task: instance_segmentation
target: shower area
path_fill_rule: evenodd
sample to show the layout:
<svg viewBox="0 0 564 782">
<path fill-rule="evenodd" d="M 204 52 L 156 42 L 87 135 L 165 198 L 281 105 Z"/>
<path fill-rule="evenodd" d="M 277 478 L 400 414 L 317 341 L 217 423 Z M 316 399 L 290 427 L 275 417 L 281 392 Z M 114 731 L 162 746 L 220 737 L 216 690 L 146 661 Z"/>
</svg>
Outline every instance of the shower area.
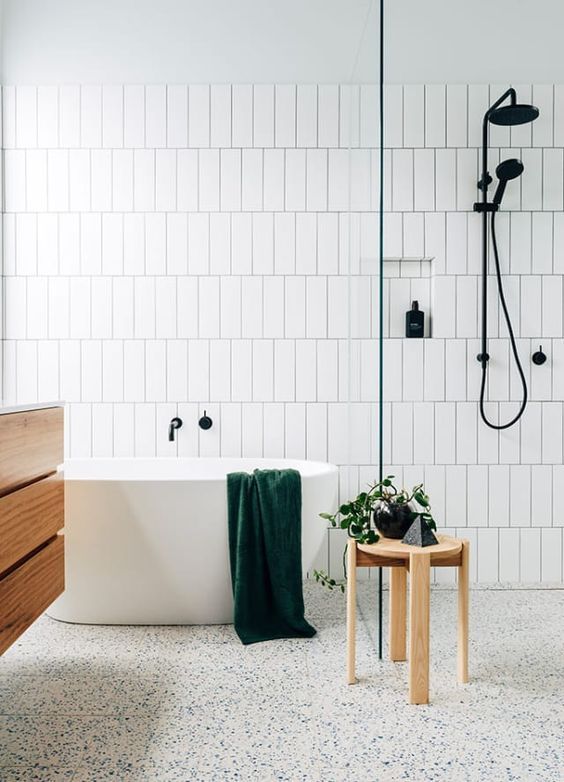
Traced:
<svg viewBox="0 0 564 782">
<path fill-rule="evenodd" d="M 71 457 L 230 457 L 307 459 L 339 465 L 341 500 L 349 499 L 382 472 L 408 488 L 424 481 L 440 531 L 469 538 L 472 546 L 472 580 L 487 583 L 560 582 L 562 576 L 564 514 L 557 498 L 563 479 L 564 338 L 562 311 L 564 268 L 564 87 L 547 83 L 485 83 L 483 75 L 461 67 L 456 76 L 398 66 L 397 12 L 388 8 L 390 36 L 385 69 L 383 150 L 381 145 L 377 7 L 355 3 L 354 12 L 337 3 L 320 36 L 298 37 L 295 68 L 276 49 L 268 70 L 171 68 L 163 39 L 154 41 L 163 63 L 130 51 L 123 63 L 115 32 L 128 21 L 118 8 L 115 29 L 92 28 L 105 43 L 106 71 L 54 51 L 55 34 L 38 39 L 36 30 L 57 23 L 43 16 L 40 3 L 6 3 L 4 24 L 3 149 L 4 173 L 3 254 L 3 396 L 6 402 L 67 401 L 67 455 Z M 346 532 L 331 528 L 315 565 L 339 577 Z M 406 316 L 415 301 L 423 315 L 423 337 L 406 338 Z M 22 6 L 31 6 L 40 23 L 20 38 Z M 383 181 L 383 263 L 380 257 L 380 186 Z M 171 442 L 169 424 L 176 416 L 185 423 Z M 267 39 L 272 22 L 253 9 Z M 208 431 L 197 426 L 205 410 L 214 423 Z M 449 571 L 437 571 L 436 580 L 454 578 Z M 362 572 L 376 584 L 379 573 Z M 68 25 L 79 25 L 69 9 Z"/>
</svg>

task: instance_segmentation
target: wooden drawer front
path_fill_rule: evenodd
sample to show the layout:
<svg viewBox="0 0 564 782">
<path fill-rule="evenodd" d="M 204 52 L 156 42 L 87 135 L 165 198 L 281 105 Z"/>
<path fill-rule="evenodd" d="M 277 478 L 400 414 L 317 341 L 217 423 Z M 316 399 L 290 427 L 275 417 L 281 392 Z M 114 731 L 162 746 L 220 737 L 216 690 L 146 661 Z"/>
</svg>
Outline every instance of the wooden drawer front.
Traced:
<svg viewBox="0 0 564 782">
<path fill-rule="evenodd" d="M 4 652 L 47 608 L 64 590 L 64 537 L 60 535 L 0 581 L 0 655 Z"/>
<path fill-rule="evenodd" d="M 60 473 L 48 478 L 37 482 L 17 491 L 0 498 L 0 575 L 55 535 L 64 527 L 64 481 Z"/>
<path fill-rule="evenodd" d="M 64 411 L 62 406 L 31 411 L 12 413 L 0 415 L 0 496 L 33 481 L 55 472 L 57 467 L 63 460 L 63 431 Z"/>
</svg>

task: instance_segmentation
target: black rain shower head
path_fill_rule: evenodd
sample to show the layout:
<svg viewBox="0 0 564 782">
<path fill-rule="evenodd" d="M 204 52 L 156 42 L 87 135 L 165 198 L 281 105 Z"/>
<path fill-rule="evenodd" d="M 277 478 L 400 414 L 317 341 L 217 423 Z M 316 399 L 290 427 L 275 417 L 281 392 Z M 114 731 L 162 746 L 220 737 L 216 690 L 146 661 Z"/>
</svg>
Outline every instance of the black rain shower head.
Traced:
<svg viewBox="0 0 564 782">
<path fill-rule="evenodd" d="M 499 206 L 501 203 L 505 190 L 507 182 L 520 176 L 524 170 L 524 165 L 519 159 L 508 159 L 501 162 L 496 168 L 496 176 L 500 180 L 493 199 L 493 203 Z"/>
<path fill-rule="evenodd" d="M 529 123 L 537 119 L 539 115 L 539 109 L 534 106 L 526 104 L 516 104 L 502 106 L 493 110 L 489 115 L 489 121 L 494 124 L 504 126 L 511 126 Z"/>
</svg>

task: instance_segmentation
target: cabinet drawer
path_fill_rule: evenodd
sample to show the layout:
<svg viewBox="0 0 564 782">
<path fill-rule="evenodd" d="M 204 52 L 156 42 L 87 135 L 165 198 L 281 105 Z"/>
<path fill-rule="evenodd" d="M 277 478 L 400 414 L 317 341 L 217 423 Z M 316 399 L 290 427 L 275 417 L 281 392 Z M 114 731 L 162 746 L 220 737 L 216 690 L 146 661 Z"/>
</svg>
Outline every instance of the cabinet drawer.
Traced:
<svg viewBox="0 0 564 782">
<path fill-rule="evenodd" d="M 62 406 L 44 409 L 12 413 L 0 415 L 0 495 L 6 494 L 33 481 L 44 477 L 56 471 L 57 467 L 63 460 L 63 427 L 64 411 Z"/>
<path fill-rule="evenodd" d="M 59 535 L 21 565 L 0 580 L 0 655 L 4 652 L 47 608 L 64 590 L 64 543 L 63 536 Z"/>
<path fill-rule="evenodd" d="M 38 547 L 57 534 L 64 527 L 64 481 L 60 473 L 47 478 L 0 498 L 0 575 Z"/>
</svg>

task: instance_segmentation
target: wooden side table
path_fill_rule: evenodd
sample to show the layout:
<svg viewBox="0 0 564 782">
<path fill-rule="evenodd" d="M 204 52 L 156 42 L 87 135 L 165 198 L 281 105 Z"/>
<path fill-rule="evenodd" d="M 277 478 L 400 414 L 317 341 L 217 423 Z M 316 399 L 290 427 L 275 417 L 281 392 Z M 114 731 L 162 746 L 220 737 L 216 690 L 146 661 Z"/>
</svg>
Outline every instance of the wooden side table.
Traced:
<svg viewBox="0 0 564 782">
<path fill-rule="evenodd" d="M 349 684 L 355 684 L 356 602 L 356 571 L 358 567 L 390 567 L 389 654 L 392 661 L 406 661 L 406 613 L 407 571 L 410 574 L 409 623 L 409 704 L 426 704 L 429 700 L 430 567 L 454 566 L 458 568 L 458 682 L 468 683 L 469 541 L 438 534 L 439 544 L 426 547 L 405 545 L 399 540 L 383 538 L 376 544 L 359 544 L 351 538 L 348 543 L 347 560 L 347 680 Z"/>
</svg>

